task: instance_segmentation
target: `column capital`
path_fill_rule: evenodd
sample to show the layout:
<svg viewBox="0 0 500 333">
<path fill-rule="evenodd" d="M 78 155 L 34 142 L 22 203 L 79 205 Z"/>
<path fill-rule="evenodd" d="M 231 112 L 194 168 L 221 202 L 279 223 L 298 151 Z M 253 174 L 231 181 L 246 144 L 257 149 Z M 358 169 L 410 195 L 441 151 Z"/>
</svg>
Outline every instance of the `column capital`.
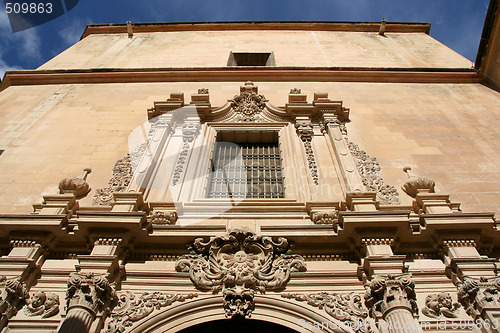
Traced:
<svg viewBox="0 0 500 333">
<path fill-rule="evenodd" d="M 104 310 L 115 298 L 115 287 L 108 280 L 105 274 L 95 274 L 91 272 L 73 272 L 69 277 L 67 285 L 67 298 L 66 298 L 68 310 L 74 307 L 81 307 L 86 309 L 92 313 L 94 317 L 100 312 Z"/>
<path fill-rule="evenodd" d="M 415 290 L 415 285 L 410 275 L 401 275 L 397 276 L 393 275 L 388 275 L 386 276 L 376 276 L 366 285 L 365 304 L 370 311 L 371 316 L 374 318 L 381 318 L 385 320 L 388 314 L 392 311 L 398 309 L 404 309 L 412 313 L 415 318 L 418 314 L 418 309 Z"/>
</svg>

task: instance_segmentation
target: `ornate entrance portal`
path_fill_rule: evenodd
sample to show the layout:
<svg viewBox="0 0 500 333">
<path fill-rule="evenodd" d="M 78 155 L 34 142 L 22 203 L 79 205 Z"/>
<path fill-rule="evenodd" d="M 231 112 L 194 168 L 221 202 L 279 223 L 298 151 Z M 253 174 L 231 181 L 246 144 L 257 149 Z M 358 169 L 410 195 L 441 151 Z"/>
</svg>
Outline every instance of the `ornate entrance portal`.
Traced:
<svg viewBox="0 0 500 333">
<path fill-rule="evenodd" d="M 182 330 L 178 333 L 213 333 L 228 332 L 251 333 L 255 332 L 264 333 L 296 333 L 297 331 L 284 326 L 273 323 L 260 320 L 242 320 L 227 319 L 223 320 L 217 320 L 200 324 Z"/>
</svg>

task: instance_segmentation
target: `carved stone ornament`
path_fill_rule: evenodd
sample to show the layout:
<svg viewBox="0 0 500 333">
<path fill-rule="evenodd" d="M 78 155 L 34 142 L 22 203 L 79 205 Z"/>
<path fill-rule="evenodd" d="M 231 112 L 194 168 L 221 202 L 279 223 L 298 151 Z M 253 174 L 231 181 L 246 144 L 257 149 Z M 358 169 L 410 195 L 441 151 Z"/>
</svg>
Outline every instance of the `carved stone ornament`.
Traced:
<svg viewBox="0 0 500 333">
<path fill-rule="evenodd" d="M 188 155 L 191 143 L 192 143 L 199 133 L 200 127 L 201 127 L 199 123 L 184 123 L 182 128 L 183 138 L 183 146 L 178 158 L 177 161 L 173 176 L 172 183 L 175 186 L 178 182 L 183 172 L 184 168 Z"/>
<path fill-rule="evenodd" d="M 396 205 L 400 204 L 399 195 L 397 189 L 393 186 L 385 184 L 383 179 L 380 176 L 381 168 L 379 163 L 376 158 L 370 156 L 364 151 L 360 149 L 358 145 L 352 142 L 348 141 L 348 146 L 356 164 L 358 170 L 362 179 L 363 184 L 368 191 L 372 191 L 377 193 L 377 197 L 383 205 Z"/>
<path fill-rule="evenodd" d="M 133 176 L 133 171 L 147 147 L 147 144 L 142 144 L 124 157 L 116 162 L 113 168 L 112 176 L 108 183 L 107 187 L 97 189 L 92 202 L 93 205 L 110 205 L 113 201 L 113 192 L 125 192 L 127 189 Z"/>
<path fill-rule="evenodd" d="M 167 224 L 172 225 L 176 223 L 178 216 L 176 212 L 174 211 L 163 211 L 159 210 L 157 211 L 153 211 L 150 216 L 148 216 L 152 224 Z"/>
<path fill-rule="evenodd" d="M 496 277 L 492 279 L 481 278 L 478 282 L 478 280 L 465 277 L 463 281 L 457 285 L 459 286 L 457 294 L 458 300 L 462 305 L 467 313 L 468 314 L 473 317 L 480 315 L 483 310 L 500 308 L 500 277 Z"/>
<path fill-rule="evenodd" d="M 443 317 L 448 318 L 458 318 L 458 311 L 461 305 L 453 302 L 451 294 L 446 292 L 443 292 L 438 294 L 430 294 L 426 297 L 425 306 L 422 310 L 422 313 L 426 316 L 432 318 L 439 319 Z"/>
<path fill-rule="evenodd" d="M 252 82 L 249 81 L 244 84 L 246 85 L 241 87 L 239 95 L 235 95 L 232 100 L 230 100 L 233 111 L 240 114 L 242 121 L 253 121 L 255 116 L 263 111 L 265 107 L 267 102 L 266 98 L 262 95 L 257 94 L 257 89 Z"/>
<path fill-rule="evenodd" d="M 308 122 L 297 122 L 295 125 L 298 134 L 304 144 L 307 159 L 309 168 L 314 182 L 317 186 L 319 184 L 319 180 L 317 167 L 314 153 L 312 147 L 313 127 L 312 123 Z"/>
<path fill-rule="evenodd" d="M 58 294 L 52 293 L 47 294 L 42 291 L 37 291 L 31 295 L 30 299 L 26 301 L 26 306 L 24 309 L 25 314 L 30 317 L 35 316 L 41 316 L 41 318 L 48 318 L 56 315 L 59 313 L 59 309 L 60 303 Z"/>
<path fill-rule="evenodd" d="M 111 285 L 105 275 L 101 274 L 75 272 L 70 275 L 67 285 L 67 292 L 66 296 L 67 306 L 68 309 L 75 306 L 85 307 L 95 313 L 97 313 L 104 310 L 108 304 L 115 299 L 115 293 L 114 286 Z"/>
<path fill-rule="evenodd" d="M 373 332 L 370 324 L 368 320 L 368 310 L 362 305 L 362 298 L 359 294 L 353 293 L 341 293 L 343 294 L 321 292 L 317 294 L 291 294 L 285 293 L 281 295 L 282 297 L 306 302 L 310 305 L 322 309 L 332 317 L 346 324 L 346 327 L 352 328 L 356 332 Z"/>
<path fill-rule="evenodd" d="M 408 177 L 408 181 L 404 184 L 402 186 L 403 191 L 413 198 L 415 198 L 417 194 L 421 192 L 430 193 L 434 193 L 435 181 L 431 179 L 424 177 L 418 177 L 412 173 L 410 167 L 403 167 L 403 171 L 407 173 Z"/>
<path fill-rule="evenodd" d="M 165 294 L 160 292 L 152 292 L 154 293 L 145 292 L 139 297 L 128 291 L 117 292 L 117 304 L 114 308 L 109 319 L 108 319 L 105 330 L 106 333 L 113 333 L 124 332 L 136 322 L 146 317 L 155 310 L 159 310 L 176 302 L 181 302 L 198 296 L 196 294 L 192 293 L 184 295 L 173 293 L 169 293 Z"/>
<path fill-rule="evenodd" d="M 415 286 L 413 281 L 408 275 L 396 276 L 390 276 L 384 277 L 376 276 L 367 286 L 365 297 L 365 306 L 369 309 L 371 317 L 375 318 L 381 316 L 385 317 L 386 313 L 396 308 L 405 308 L 411 312 L 414 316 L 418 316 L 418 308 L 416 299 Z"/>
<path fill-rule="evenodd" d="M 316 224 L 333 224 L 337 222 L 338 220 L 338 213 L 340 213 L 336 210 L 326 210 L 324 211 L 315 211 L 311 213 L 311 220 Z"/>
<path fill-rule="evenodd" d="M 196 239 L 190 246 L 191 254 L 181 256 L 176 264 L 176 270 L 182 272 L 188 272 L 193 283 L 198 289 L 215 293 L 223 291 L 224 307 L 227 317 L 250 317 L 254 307 L 254 300 L 253 296 L 255 292 L 263 293 L 267 290 L 279 291 L 285 288 L 290 278 L 291 272 L 306 270 L 304 259 L 299 255 L 289 254 L 291 246 L 287 239 L 282 237 L 275 242 L 269 237 L 265 237 L 255 234 L 249 230 L 241 228 L 232 228 L 225 236 L 211 237 L 207 243 L 201 238 Z"/>
<path fill-rule="evenodd" d="M 198 94 L 209 94 L 209 89 L 207 88 L 202 88 L 198 89 Z"/>
<path fill-rule="evenodd" d="M 293 88 L 290 90 L 290 94 L 301 94 L 301 89 L 297 88 Z"/>
<path fill-rule="evenodd" d="M 9 318 L 17 313 L 17 312 L 20 307 L 29 296 L 25 284 L 18 278 L 6 280 L 3 275 L 2 279 L 3 289 L 0 298 L 0 312 L 2 316 Z"/>
<path fill-rule="evenodd" d="M 72 178 L 66 178 L 62 180 L 59 184 L 59 189 L 61 194 L 65 194 L 70 193 L 74 194 L 76 198 L 81 198 L 90 192 L 91 189 L 89 185 L 86 181 L 87 175 L 93 171 L 89 168 L 85 168 L 83 171 L 83 174 L 78 177 Z"/>
</svg>

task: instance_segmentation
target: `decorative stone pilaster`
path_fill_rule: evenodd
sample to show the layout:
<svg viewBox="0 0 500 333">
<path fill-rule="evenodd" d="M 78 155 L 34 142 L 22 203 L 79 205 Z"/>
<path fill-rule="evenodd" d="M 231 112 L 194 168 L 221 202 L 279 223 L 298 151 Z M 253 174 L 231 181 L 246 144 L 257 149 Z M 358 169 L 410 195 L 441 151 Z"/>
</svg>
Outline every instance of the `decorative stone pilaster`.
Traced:
<svg viewBox="0 0 500 333">
<path fill-rule="evenodd" d="M 119 237 L 98 237 L 95 241 L 90 255 L 78 255 L 79 264 L 77 265 L 77 269 L 83 272 L 89 272 L 101 274 L 105 274 L 106 276 L 113 277 L 117 272 L 119 268 L 119 257 L 122 251 L 123 245 L 123 239 Z"/>
<path fill-rule="evenodd" d="M 111 195 L 113 195 L 112 212 L 130 212 L 137 211 L 141 210 L 145 208 L 143 193 L 139 192 L 115 192 Z"/>
<path fill-rule="evenodd" d="M 340 121 L 336 115 L 330 116 L 325 115 L 322 130 L 323 134 L 329 137 L 334 148 L 335 153 L 341 167 L 342 173 L 346 183 L 348 191 L 356 192 L 360 192 L 364 191 L 362 179 L 358 170 L 354 159 L 349 149 L 346 137 L 347 132 L 344 124 Z"/>
<path fill-rule="evenodd" d="M 172 180 L 172 185 L 176 186 L 180 179 L 187 161 L 188 156 L 191 145 L 198 135 L 201 127 L 198 119 L 197 121 L 193 122 L 185 122 L 182 127 L 182 136 L 183 144 L 182 149 L 178 157 Z"/>
<path fill-rule="evenodd" d="M 68 281 L 66 298 L 67 304 L 67 315 L 58 332 L 61 333 L 85 333 L 89 332 L 90 328 L 98 313 L 105 310 L 114 299 L 115 295 L 114 287 L 109 282 L 105 274 L 96 274 L 89 272 L 77 272 L 71 274 Z"/>
<path fill-rule="evenodd" d="M 300 119 L 302 120 L 297 119 L 295 126 L 297 132 L 304 144 L 305 151 L 308 164 L 314 184 L 319 185 L 319 180 L 318 171 L 315 157 L 314 152 L 312 146 L 312 139 L 314 135 L 313 129 L 313 125 L 309 119 Z"/>
<path fill-rule="evenodd" d="M 464 277 L 462 281 L 458 283 L 458 290 L 457 294 L 459 302 L 462 304 L 465 310 L 471 317 L 475 319 L 476 323 L 481 323 L 482 328 L 481 332 L 489 333 L 498 332 L 498 324 L 500 321 L 500 277 L 496 276 L 492 278 L 485 278 L 475 279 Z"/>
<path fill-rule="evenodd" d="M 418 310 L 414 283 L 409 275 L 401 275 L 399 276 L 390 275 L 386 276 L 375 276 L 367 285 L 365 296 L 365 304 L 370 312 L 370 316 L 378 320 L 383 320 L 379 327 L 387 327 L 387 332 L 391 333 L 410 332 L 422 332 L 418 322 L 415 318 L 418 314 Z"/>
<path fill-rule="evenodd" d="M 414 207 L 417 213 L 434 214 L 444 214 L 453 212 L 451 203 L 449 199 L 449 195 L 440 194 L 436 193 L 428 193 L 422 192 L 416 194 L 416 200 L 414 203 Z"/>
</svg>

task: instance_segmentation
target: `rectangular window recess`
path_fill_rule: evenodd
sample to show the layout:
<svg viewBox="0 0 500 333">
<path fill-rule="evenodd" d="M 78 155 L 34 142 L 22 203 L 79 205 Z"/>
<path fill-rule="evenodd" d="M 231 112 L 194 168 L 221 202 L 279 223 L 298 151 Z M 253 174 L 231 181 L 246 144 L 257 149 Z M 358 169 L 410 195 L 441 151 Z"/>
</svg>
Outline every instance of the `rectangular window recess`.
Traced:
<svg viewBox="0 0 500 333">
<path fill-rule="evenodd" d="M 277 135 L 270 132 L 265 132 L 260 134 L 260 142 L 256 143 L 249 142 L 248 137 L 253 137 L 251 135 L 237 143 L 225 141 L 219 141 L 216 143 L 208 195 L 209 198 L 284 198 L 282 170 L 279 146 L 277 140 Z M 222 137 L 234 139 L 234 136 L 239 136 L 238 133 L 227 133 L 223 135 L 219 135 L 219 140 Z M 262 142 L 270 140 L 273 142 Z"/>
<path fill-rule="evenodd" d="M 257 53 L 255 52 L 230 52 L 230 53 L 227 65 L 230 66 L 275 66 L 274 53 L 272 52 Z"/>
</svg>

